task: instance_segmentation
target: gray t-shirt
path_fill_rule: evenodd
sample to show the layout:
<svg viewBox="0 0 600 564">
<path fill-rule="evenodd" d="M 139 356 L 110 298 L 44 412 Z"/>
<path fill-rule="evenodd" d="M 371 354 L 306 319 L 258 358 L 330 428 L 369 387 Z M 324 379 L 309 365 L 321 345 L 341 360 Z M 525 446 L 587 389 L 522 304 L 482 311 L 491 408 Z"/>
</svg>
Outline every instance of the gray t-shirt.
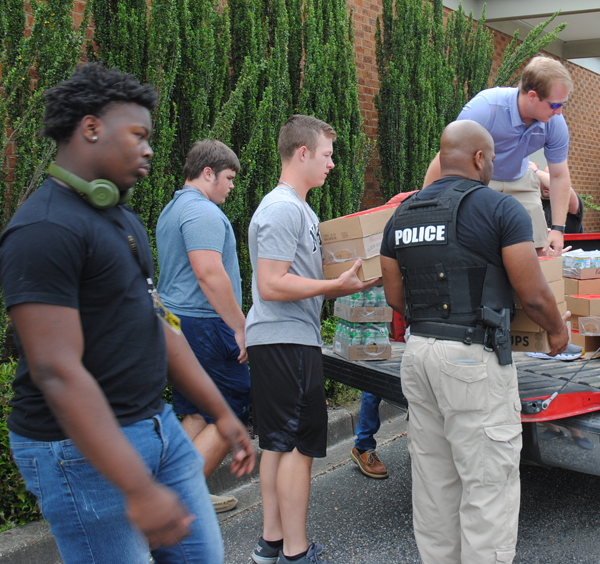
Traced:
<svg viewBox="0 0 600 564">
<path fill-rule="evenodd" d="M 320 313 L 324 296 L 320 296 L 294 301 L 268 301 L 262 300 L 258 291 L 256 279 L 257 258 L 291 262 L 290 273 L 301 277 L 322 280 L 323 276 L 321 243 L 317 217 L 307 204 L 301 200 L 293 190 L 283 186 L 278 186 L 265 196 L 253 216 L 249 228 L 249 252 L 253 270 L 252 285 L 253 306 L 247 316 L 246 329 L 246 346 L 288 343 L 315 346 L 322 346 L 320 332 Z"/>
<path fill-rule="evenodd" d="M 209 250 L 221 253 L 224 268 L 231 281 L 235 297 L 240 308 L 242 303 L 241 280 L 234 232 L 228 219 L 218 206 L 209 200 L 199 190 L 187 188 L 176 192 L 173 199 L 163 210 L 157 223 L 156 235 L 160 274 L 157 290 L 165 306 L 176 315 L 200 318 L 214 318 L 219 317 L 202 291 L 189 261 L 188 252 L 196 250 Z"/>
</svg>

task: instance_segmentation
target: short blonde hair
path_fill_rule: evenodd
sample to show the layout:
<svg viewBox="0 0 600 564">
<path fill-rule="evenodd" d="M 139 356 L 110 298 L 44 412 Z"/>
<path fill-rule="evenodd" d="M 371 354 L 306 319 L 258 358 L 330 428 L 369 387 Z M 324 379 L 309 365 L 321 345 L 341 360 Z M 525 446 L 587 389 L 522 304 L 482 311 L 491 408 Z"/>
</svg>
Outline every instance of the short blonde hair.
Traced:
<svg viewBox="0 0 600 564">
<path fill-rule="evenodd" d="M 555 82 L 559 82 L 571 92 L 573 89 L 573 83 L 570 74 L 563 64 L 556 60 L 543 56 L 535 56 L 528 64 L 525 68 L 519 82 L 519 88 L 521 93 L 525 94 L 531 90 L 543 98 L 547 98 L 550 96 L 552 87 Z"/>
<path fill-rule="evenodd" d="M 302 146 L 306 146 L 312 155 L 315 152 L 318 142 L 319 135 L 322 134 L 335 141 L 337 135 L 333 127 L 323 121 L 311 116 L 296 114 L 289 118 L 283 125 L 280 131 L 278 143 L 278 150 L 282 161 L 287 161 L 291 159 L 295 151 Z"/>
</svg>

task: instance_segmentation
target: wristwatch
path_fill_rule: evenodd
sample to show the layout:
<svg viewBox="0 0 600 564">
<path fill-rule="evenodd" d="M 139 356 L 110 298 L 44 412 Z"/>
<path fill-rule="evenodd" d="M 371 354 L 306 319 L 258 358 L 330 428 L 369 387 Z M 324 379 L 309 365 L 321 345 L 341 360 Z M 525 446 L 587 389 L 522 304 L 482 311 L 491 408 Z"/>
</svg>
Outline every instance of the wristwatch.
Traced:
<svg viewBox="0 0 600 564">
<path fill-rule="evenodd" d="M 565 225 L 552 225 L 551 228 L 551 230 L 555 230 L 564 233 L 565 229 Z"/>
</svg>

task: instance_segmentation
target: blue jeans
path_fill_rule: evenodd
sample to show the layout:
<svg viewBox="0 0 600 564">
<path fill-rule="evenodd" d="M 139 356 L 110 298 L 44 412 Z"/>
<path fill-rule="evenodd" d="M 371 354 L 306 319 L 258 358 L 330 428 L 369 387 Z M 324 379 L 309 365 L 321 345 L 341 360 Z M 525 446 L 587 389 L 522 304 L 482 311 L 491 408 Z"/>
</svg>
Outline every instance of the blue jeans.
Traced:
<svg viewBox="0 0 600 564">
<path fill-rule="evenodd" d="M 148 564 L 149 550 L 145 537 L 129 523 L 125 514 L 125 501 L 123 495 L 88 463 L 71 440 L 48 442 L 30 440 L 10 432 L 10 441 L 14 459 L 30 491 L 36 496 L 45 519 L 49 522 L 63 560 L 65 564 Z M 125 435 L 138 452 L 157 481 L 173 489 L 196 518 L 192 524 L 190 536 L 173 547 L 163 547 L 151 552 L 157 564 L 181 564 L 186 563 L 221 564 L 223 560 L 223 544 L 218 522 L 209 497 L 203 473 L 203 461 L 177 420 L 171 406 L 167 405 L 161 414 L 122 428 Z"/>
<path fill-rule="evenodd" d="M 374 450 L 376 447 L 376 441 L 374 435 L 378 432 L 380 425 L 379 406 L 382 399 L 370 393 L 362 392 L 361 406 L 359 416 L 359 420 L 356 429 L 356 434 L 355 447 L 360 450 Z"/>
</svg>

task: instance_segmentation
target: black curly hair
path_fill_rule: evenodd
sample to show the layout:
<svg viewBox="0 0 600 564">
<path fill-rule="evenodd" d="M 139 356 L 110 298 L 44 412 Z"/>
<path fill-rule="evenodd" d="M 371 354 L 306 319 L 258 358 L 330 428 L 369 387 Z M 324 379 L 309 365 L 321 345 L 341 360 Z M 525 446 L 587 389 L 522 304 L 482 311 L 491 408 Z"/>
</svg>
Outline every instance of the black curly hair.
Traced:
<svg viewBox="0 0 600 564">
<path fill-rule="evenodd" d="M 46 104 L 42 135 L 53 139 L 57 142 L 65 142 L 69 140 L 82 118 L 87 115 L 101 116 L 111 103 L 135 103 L 152 111 L 156 106 L 158 98 L 153 88 L 148 85 L 141 85 L 132 75 L 120 72 L 117 68 L 109 69 L 97 63 L 85 63 L 78 68 L 69 79 L 49 89 L 44 93 Z"/>
</svg>

